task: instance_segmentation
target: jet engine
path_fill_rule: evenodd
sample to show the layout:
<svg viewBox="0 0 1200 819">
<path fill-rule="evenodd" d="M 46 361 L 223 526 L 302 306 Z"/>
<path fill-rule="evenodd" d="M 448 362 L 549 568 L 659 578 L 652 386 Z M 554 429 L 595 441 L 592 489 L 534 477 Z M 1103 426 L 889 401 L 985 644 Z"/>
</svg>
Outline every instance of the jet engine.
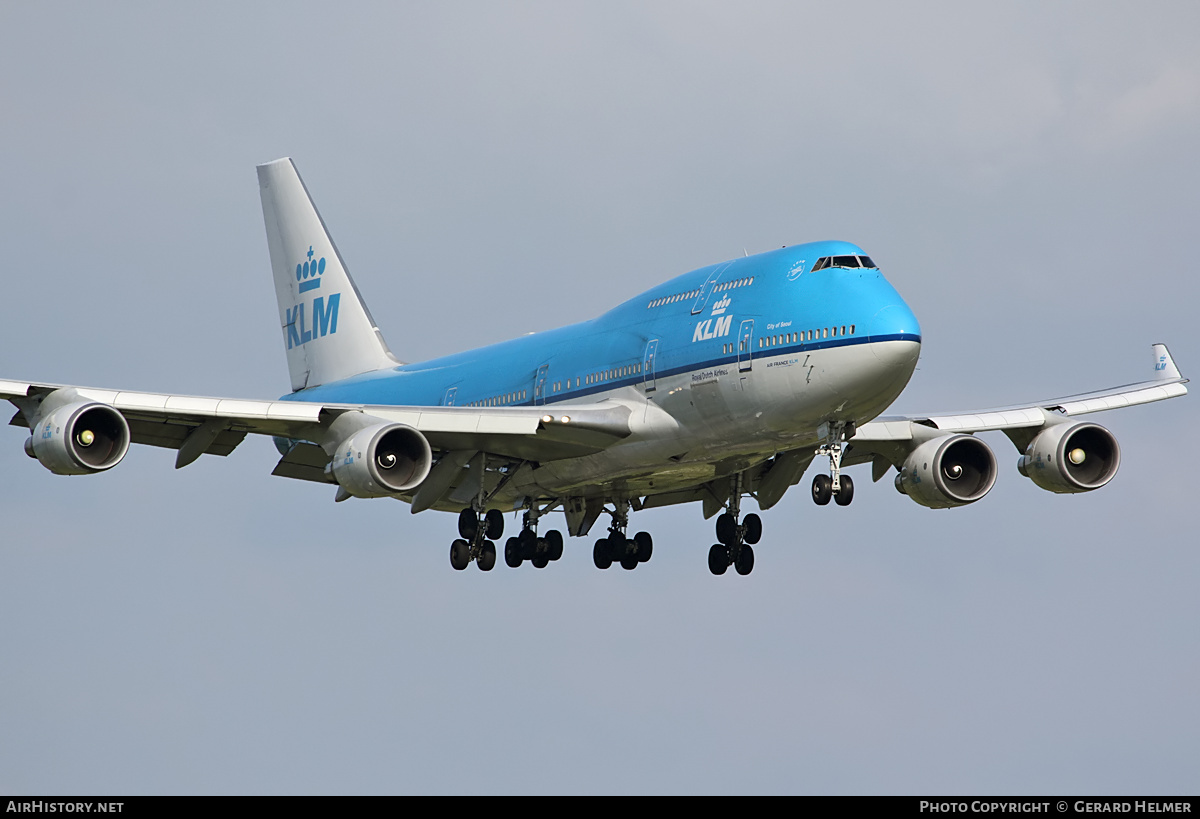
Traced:
<svg viewBox="0 0 1200 819">
<path fill-rule="evenodd" d="M 351 496 L 363 498 L 383 497 L 398 494 L 415 488 L 426 478 L 432 468 L 432 451 L 427 439 L 416 429 L 399 423 L 384 423 L 362 428 L 341 442 L 333 456 L 331 469 L 336 482 Z"/>
<path fill-rule="evenodd" d="M 57 407 L 39 418 L 25 444 L 26 453 L 37 460 L 53 473 L 61 475 L 80 475 L 97 473 L 111 468 L 120 462 L 128 450 L 131 439 L 128 423 L 119 411 L 107 404 L 92 402 L 72 402 Z"/>
<path fill-rule="evenodd" d="M 1018 471 L 1042 488 L 1055 493 L 1076 493 L 1089 491 L 1102 487 L 1114 477 L 1120 464 L 1120 448 L 1114 436 L 1106 429 L 1093 423 L 1084 422 L 1075 424 L 1062 423 L 1053 425 L 1040 432 L 1027 447 L 1018 462 Z"/>
<path fill-rule="evenodd" d="M 909 455 L 895 480 L 896 488 L 919 504 L 931 508 L 950 508 L 975 502 L 985 496 L 993 486 L 997 475 L 997 462 L 990 448 L 982 441 L 972 436 L 959 434 L 936 437 L 920 445 Z"/>
</svg>

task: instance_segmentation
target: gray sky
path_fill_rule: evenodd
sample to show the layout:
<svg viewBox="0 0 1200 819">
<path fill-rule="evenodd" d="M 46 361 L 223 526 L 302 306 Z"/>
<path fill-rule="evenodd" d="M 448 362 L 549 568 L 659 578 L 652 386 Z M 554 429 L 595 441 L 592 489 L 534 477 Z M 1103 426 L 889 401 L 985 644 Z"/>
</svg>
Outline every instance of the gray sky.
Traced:
<svg viewBox="0 0 1200 819">
<path fill-rule="evenodd" d="M 597 3 L 211 4 L 0 4 L 0 210 L 8 287 L 0 333 L 0 377 L 215 395 L 274 397 L 288 390 L 253 165 L 292 155 L 395 353 L 413 361 L 588 317 L 665 278 L 733 256 L 821 238 L 861 244 L 915 309 L 924 330 L 923 362 L 897 411 L 972 409 L 1125 383 L 1149 374 L 1151 342 L 1166 341 L 1186 375 L 1200 370 L 1193 249 L 1200 185 L 1200 6 L 1194 3 L 812 4 Z M 79 793 L 407 792 L 1196 793 L 1200 737 L 1200 564 L 1190 515 L 1199 442 L 1193 397 L 1099 416 L 1123 445 L 1122 471 L 1107 489 L 1081 496 L 1051 496 L 1015 473 L 1016 452 L 1002 436 L 986 435 L 1003 467 L 994 491 L 974 507 L 934 513 L 859 472 L 854 506 L 814 508 L 803 484 L 767 515 L 753 575 L 711 577 L 705 559 L 714 534 L 697 507 L 647 511 L 631 524 L 655 534 L 655 559 L 634 572 L 597 572 L 581 539 L 551 568 L 454 573 L 447 563 L 454 518 L 382 500 L 332 503 L 333 489 L 270 477 L 275 448 L 259 439 L 175 473 L 171 451 L 135 448 L 117 470 L 88 480 L 54 477 L 22 454 L 23 431 L 3 433 L 0 473 L 0 792 Z"/>
</svg>

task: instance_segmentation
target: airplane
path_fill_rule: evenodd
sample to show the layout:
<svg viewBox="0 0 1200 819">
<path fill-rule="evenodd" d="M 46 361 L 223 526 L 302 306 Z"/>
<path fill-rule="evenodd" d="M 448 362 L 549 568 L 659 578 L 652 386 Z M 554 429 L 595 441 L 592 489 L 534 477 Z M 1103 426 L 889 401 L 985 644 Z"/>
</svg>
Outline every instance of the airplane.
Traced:
<svg viewBox="0 0 1200 819">
<path fill-rule="evenodd" d="M 401 363 L 387 346 L 290 157 L 256 168 L 292 392 L 274 401 L 169 395 L 0 379 L 0 395 L 18 408 L 10 423 L 31 430 L 24 451 L 56 475 L 103 473 L 120 463 L 132 443 L 176 449 L 178 469 L 206 454 L 226 456 L 250 433 L 271 436 L 281 455 L 272 475 L 333 485 L 335 498 L 398 498 L 415 513 L 431 509 L 457 513 L 458 527 L 449 552 L 453 569 L 493 569 L 507 511 L 522 513 L 520 529 L 502 546 L 506 565 L 544 567 L 563 556 L 564 538 L 558 529 L 538 530 L 544 516 L 561 510 L 568 536 L 586 537 L 603 514 L 611 521 L 592 549 L 595 567 L 633 569 L 651 558 L 654 538 L 647 532 L 628 533 L 631 511 L 698 502 L 705 519 L 717 518 L 707 564 L 712 574 L 750 574 L 764 527 L 758 513 L 743 514 L 743 499 L 752 498 L 761 512 L 773 508 L 816 460 L 829 465 L 810 482 L 814 502 L 849 506 L 855 494 L 849 466 L 870 463 L 875 482 L 895 469 L 894 487 L 920 505 L 937 509 L 963 506 L 981 500 L 997 481 L 997 456 L 975 433 L 1002 430 L 1018 450 L 1018 471 L 1042 489 L 1057 493 L 1091 492 L 1110 482 L 1120 465 L 1120 447 L 1109 430 L 1075 416 L 1185 395 L 1186 383 L 1165 345 L 1154 344 L 1154 372 L 1148 380 L 1085 394 L 965 414 L 882 416 L 907 385 L 919 360 L 922 330 L 909 307 L 861 247 L 842 241 L 811 242 L 714 264 L 680 275 L 583 322 L 420 363 Z"/>
</svg>

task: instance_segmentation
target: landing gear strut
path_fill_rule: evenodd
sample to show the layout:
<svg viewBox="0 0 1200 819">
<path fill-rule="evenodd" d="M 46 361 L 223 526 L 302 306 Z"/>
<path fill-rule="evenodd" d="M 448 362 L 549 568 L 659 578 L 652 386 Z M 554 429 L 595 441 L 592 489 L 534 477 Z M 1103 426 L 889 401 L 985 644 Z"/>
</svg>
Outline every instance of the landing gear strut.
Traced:
<svg viewBox="0 0 1200 819">
<path fill-rule="evenodd" d="M 638 564 L 648 561 L 652 555 L 653 543 L 651 535 L 646 532 L 639 532 L 631 539 L 627 535 L 629 505 L 627 499 L 615 502 L 608 536 L 596 541 L 593 552 L 594 563 L 598 569 L 607 569 L 615 562 L 619 562 L 624 569 L 629 570 L 636 568 Z"/>
<path fill-rule="evenodd" d="M 559 560 L 563 553 L 563 538 L 561 532 L 549 529 L 542 538 L 537 536 L 537 523 L 540 516 L 551 509 L 552 504 L 544 509 L 539 510 L 535 501 L 531 501 L 523 517 L 522 529 L 518 536 L 508 538 L 504 551 L 505 564 L 512 568 L 519 568 L 527 558 L 537 569 L 545 568 L 550 562 Z"/>
<path fill-rule="evenodd" d="M 818 505 L 827 505 L 832 498 L 838 506 L 847 506 L 852 502 L 854 491 L 854 484 L 851 476 L 841 476 L 841 462 L 845 446 L 844 440 L 853 434 L 853 426 L 842 422 L 829 428 L 826 442 L 816 449 L 815 455 L 819 457 L 828 456 L 830 465 L 830 475 L 821 474 L 814 476 L 812 487 L 813 500 Z"/>
<path fill-rule="evenodd" d="M 754 567 L 754 553 L 751 544 L 758 544 L 762 534 L 762 523 L 758 514 L 748 514 L 739 523 L 743 476 L 739 473 L 734 476 L 732 489 L 726 512 L 720 515 L 716 522 L 716 534 L 718 542 L 710 548 L 708 559 L 710 571 L 715 575 L 723 575 L 731 564 L 740 575 L 748 575 Z"/>
</svg>

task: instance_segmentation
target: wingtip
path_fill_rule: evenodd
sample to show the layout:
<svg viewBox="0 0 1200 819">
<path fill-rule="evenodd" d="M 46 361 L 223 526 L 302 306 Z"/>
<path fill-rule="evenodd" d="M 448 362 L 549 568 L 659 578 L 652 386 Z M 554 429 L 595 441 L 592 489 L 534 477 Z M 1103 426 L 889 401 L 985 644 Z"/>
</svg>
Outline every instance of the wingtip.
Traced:
<svg viewBox="0 0 1200 819">
<path fill-rule="evenodd" d="M 1162 343 L 1156 343 L 1152 345 L 1154 360 L 1155 380 L 1170 380 L 1177 381 L 1183 378 L 1166 344 Z"/>
</svg>

